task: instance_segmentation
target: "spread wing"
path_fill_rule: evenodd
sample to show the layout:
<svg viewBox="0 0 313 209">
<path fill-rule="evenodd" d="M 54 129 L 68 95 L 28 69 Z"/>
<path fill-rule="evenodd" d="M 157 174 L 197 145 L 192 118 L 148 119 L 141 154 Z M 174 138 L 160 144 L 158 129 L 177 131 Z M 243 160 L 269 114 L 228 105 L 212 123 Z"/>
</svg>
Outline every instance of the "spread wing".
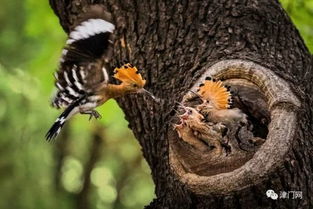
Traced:
<svg viewBox="0 0 313 209">
<path fill-rule="evenodd" d="M 65 107 L 82 97 L 93 92 L 93 90 L 101 85 L 107 84 L 109 79 L 107 70 L 108 68 L 106 63 L 108 62 L 113 46 L 113 37 L 114 25 L 103 18 L 91 18 L 84 20 L 74 28 L 74 29 L 70 34 L 62 53 L 59 68 L 55 75 L 57 91 L 53 99 L 52 104 L 56 108 Z"/>
</svg>

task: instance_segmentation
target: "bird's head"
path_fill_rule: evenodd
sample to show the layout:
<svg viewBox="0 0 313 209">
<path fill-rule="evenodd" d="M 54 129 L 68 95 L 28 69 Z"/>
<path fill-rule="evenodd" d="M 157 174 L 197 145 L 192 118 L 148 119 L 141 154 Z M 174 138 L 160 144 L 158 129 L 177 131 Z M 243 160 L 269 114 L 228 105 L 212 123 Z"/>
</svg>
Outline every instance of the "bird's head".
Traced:
<svg viewBox="0 0 313 209">
<path fill-rule="evenodd" d="M 114 73 L 115 71 L 114 77 L 122 82 L 122 84 L 121 84 L 127 93 L 138 93 L 142 91 L 145 91 L 144 88 L 146 82 L 147 81 L 143 79 L 141 75 L 138 71 L 137 68 L 128 63 L 119 68 L 115 68 Z"/>
<path fill-rule="evenodd" d="M 141 75 L 138 71 L 137 68 L 128 63 L 119 68 L 115 68 L 114 73 L 115 71 L 114 77 L 122 82 L 121 85 L 124 91 L 124 93 L 145 93 L 149 95 L 154 101 L 158 102 L 161 100 L 160 99 L 154 96 L 151 92 L 147 91 L 144 87 L 147 81 L 143 79 Z"/>
<path fill-rule="evenodd" d="M 204 116 L 198 112 L 195 108 L 189 107 L 184 107 L 185 111 L 185 113 L 179 116 L 181 120 L 182 120 L 187 123 L 191 121 L 196 122 L 201 122 L 204 118 Z"/>
<path fill-rule="evenodd" d="M 210 102 L 206 100 L 202 100 L 204 101 L 200 104 L 196 106 L 196 110 L 200 112 L 206 113 L 210 112 L 214 110 L 216 110 L 215 106 Z"/>
</svg>

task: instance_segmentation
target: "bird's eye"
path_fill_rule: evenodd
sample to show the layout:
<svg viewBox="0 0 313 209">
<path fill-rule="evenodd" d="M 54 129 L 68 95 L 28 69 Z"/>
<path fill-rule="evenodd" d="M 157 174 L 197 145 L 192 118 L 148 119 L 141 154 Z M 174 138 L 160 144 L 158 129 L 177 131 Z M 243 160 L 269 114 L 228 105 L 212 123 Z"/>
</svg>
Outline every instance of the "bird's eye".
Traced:
<svg viewBox="0 0 313 209">
<path fill-rule="evenodd" d="M 192 111 L 190 110 L 188 110 L 188 114 L 191 115 L 192 113 Z"/>
<path fill-rule="evenodd" d="M 134 83 L 134 84 L 131 85 L 135 88 L 139 86 L 138 85 Z"/>
</svg>

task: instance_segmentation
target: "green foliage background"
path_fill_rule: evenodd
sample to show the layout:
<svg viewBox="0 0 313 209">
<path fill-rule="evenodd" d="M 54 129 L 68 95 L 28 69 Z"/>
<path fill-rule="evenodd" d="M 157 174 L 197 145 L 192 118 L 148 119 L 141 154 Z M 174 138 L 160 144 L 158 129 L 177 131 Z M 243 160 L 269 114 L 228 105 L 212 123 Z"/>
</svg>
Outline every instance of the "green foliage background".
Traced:
<svg viewBox="0 0 313 209">
<path fill-rule="evenodd" d="M 57 209 L 67 209 L 76 208 L 77 195 L 82 188 L 84 167 L 90 154 L 90 148 L 92 141 L 92 134 L 99 123 L 104 127 L 103 133 L 104 141 L 101 146 L 101 155 L 91 173 L 91 183 L 89 197 L 91 208 L 119 209 L 123 208 L 138 209 L 149 203 L 154 196 L 154 189 L 149 169 L 141 155 L 140 147 L 128 128 L 122 112 L 113 100 L 98 108 L 103 116 L 102 120 L 89 122 L 87 116 L 76 116 L 67 127 L 70 137 L 60 173 L 61 183 L 61 189 L 56 187 L 55 183 L 56 167 L 56 159 L 55 154 L 58 148 L 55 144 L 48 143 L 43 139 L 46 132 L 60 112 L 50 107 L 49 102 L 53 86 L 53 78 L 52 74 L 56 69 L 60 53 L 67 36 L 62 30 L 55 15 L 49 7 L 47 0 L 40 1 L 36 0 L 0 0 L 0 102 L 0 209 Z M 313 0 L 280 0 L 296 25 L 310 50 L 313 51 Z"/>
</svg>

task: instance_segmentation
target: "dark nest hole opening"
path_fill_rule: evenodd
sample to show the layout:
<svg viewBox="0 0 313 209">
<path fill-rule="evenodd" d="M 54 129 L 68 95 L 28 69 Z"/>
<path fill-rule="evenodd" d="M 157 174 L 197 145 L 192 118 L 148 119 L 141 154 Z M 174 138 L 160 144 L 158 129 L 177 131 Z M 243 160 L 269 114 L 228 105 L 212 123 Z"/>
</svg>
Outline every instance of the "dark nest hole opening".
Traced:
<svg viewBox="0 0 313 209">
<path fill-rule="evenodd" d="M 227 127 L 220 132 L 222 136 L 220 140 L 222 151 L 218 153 L 217 147 L 203 140 L 194 132 L 193 134 L 199 143 L 198 145 L 194 138 L 191 143 L 187 140 L 182 140 L 182 136 L 178 136 L 177 131 L 173 130 L 170 134 L 170 141 L 172 154 L 182 166 L 185 171 L 202 176 L 210 176 L 235 170 L 243 165 L 252 158 L 254 154 L 265 141 L 268 134 L 268 126 L 270 122 L 270 112 L 268 108 L 268 102 L 266 98 L 256 85 L 247 82 L 240 79 L 230 79 L 223 82 L 231 87 L 232 97 L 233 102 L 231 108 L 239 108 L 247 116 L 248 124 L 236 124 L 235 126 Z M 195 107 L 202 102 L 197 96 L 189 96 L 194 93 L 188 92 L 184 98 L 182 104 L 188 107 Z M 178 110 L 176 117 L 181 114 Z M 208 124 L 212 124 L 208 121 L 203 121 Z M 208 148 L 202 148 L 206 146 Z"/>
<path fill-rule="evenodd" d="M 252 132 L 255 137 L 259 137 L 265 139 L 266 139 L 268 132 L 268 125 L 270 122 L 270 113 L 267 106 L 267 102 L 265 97 L 259 90 L 254 88 L 237 85 L 233 85 L 234 90 L 233 95 L 233 100 L 234 102 L 233 107 L 236 107 L 240 109 L 248 116 L 248 120 L 251 125 L 252 123 Z"/>
</svg>

